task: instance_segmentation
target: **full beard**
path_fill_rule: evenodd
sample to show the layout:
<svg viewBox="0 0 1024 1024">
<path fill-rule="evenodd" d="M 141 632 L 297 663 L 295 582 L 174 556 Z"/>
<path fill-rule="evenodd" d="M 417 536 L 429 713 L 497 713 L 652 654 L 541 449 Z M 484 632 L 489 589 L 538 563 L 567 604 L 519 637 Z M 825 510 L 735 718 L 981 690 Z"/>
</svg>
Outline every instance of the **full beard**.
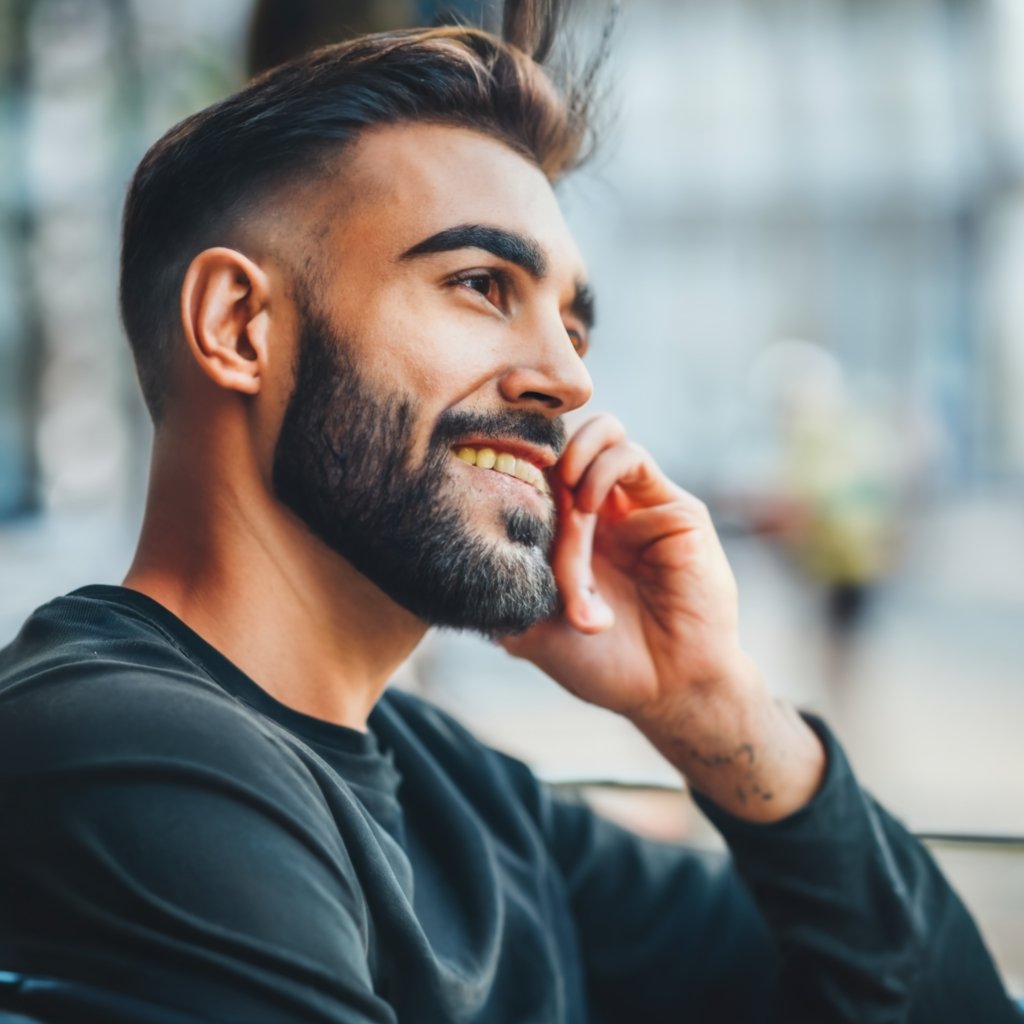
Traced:
<svg viewBox="0 0 1024 1024">
<path fill-rule="evenodd" d="M 303 317 L 294 384 L 274 454 L 273 483 L 276 495 L 313 533 L 396 602 L 428 624 L 477 631 L 493 637 L 519 633 L 555 612 L 558 591 L 547 559 L 553 536 L 553 514 L 543 518 L 517 506 L 501 512 L 507 544 L 474 536 L 460 503 L 451 465 L 451 444 L 467 436 L 513 437 L 561 450 L 566 440 L 562 423 L 531 412 L 478 415 L 449 411 L 438 419 L 422 464 L 410 465 L 417 411 L 409 398 L 398 394 L 380 395 L 362 378 L 345 342 L 323 319 L 306 310 Z"/>
</svg>

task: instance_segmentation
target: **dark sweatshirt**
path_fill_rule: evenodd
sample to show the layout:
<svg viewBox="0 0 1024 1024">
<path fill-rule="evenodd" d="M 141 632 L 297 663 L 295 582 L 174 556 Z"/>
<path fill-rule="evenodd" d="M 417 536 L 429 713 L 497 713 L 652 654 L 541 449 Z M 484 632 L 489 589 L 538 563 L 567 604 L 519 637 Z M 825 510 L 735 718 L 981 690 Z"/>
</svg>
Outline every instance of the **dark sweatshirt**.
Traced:
<svg viewBox="0 0 1024 1024">
<path fill-rule="evenodd" d="M 166 609 L 124 588 L 93 586 L 37 610 L 0 658 L 0 968 L 0 1006 L 21 1005 L 55 1021 L 163 1021 L 501 1024 L 830 1022 L 945 1024 L 1018 1022 L 971 918 L 921 846 L 859 787 L 838 744 L 821 722 L 811 720 L 828 749 L 827 779 L 810 804 L 783 822 L 761 826 L 740 821 L 701 801 L 730 846 L 731 858 L 643 840 L 548 790 L 523 764 L 485 747 L 441 711 L 408 694 L 387 692 L 362 733 L 297 713 L 276 701 Z"/>
</svg>

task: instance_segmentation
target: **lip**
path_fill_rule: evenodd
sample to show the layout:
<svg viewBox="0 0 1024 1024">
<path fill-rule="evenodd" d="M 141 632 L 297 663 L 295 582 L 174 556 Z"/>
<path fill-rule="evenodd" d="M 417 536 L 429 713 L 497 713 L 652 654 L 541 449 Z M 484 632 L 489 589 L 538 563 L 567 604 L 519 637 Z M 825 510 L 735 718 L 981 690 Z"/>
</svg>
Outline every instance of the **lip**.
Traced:
<svg viewBox="0 0 1024 1024">
<path fill-rule="evenodd" d="M 504 493 L 527 497 L 546 504 L 551 500 L 537 487 L 510 474 L 485 470 L 472 473 L 472 478 L 478 486 L 495 488 Z M 472 471 L 475 467 L 464 465 L 466 471 Z"/>
<path fill-rule="evenodd" d="M 467 481 L 471 480 L 474 487 L 490 493 L 502 495 L 506 499 L 512 499 L 516 502 L 534 506 L 549 513 L 553 505 L 553 499 L 535 486 L 512 475 L 491 470 L 478 470 L 469 464 L 463 464 L 455 469 L 456 473 L 467 472 Z"/>
<path fill-rule="evenodd" d="M 467 447 L 476 448 L 492 448 L 500 453 L 504 452 L 531 463 L 543 472 L 553 466 L 557 461 L 557 457 L 553 451 L 549 449 L 528 444 L 518 440 L 494 438 L 468 437 L 460 440 L 451 446 L 452 452 L 457 452 L 459 448 Z"/>
</svg>

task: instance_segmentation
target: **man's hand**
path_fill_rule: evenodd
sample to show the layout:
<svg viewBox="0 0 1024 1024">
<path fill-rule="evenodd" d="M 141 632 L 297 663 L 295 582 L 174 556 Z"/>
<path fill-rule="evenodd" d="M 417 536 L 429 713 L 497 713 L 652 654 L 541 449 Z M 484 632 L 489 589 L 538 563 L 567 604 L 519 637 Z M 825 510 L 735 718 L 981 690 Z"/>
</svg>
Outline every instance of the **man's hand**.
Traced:
<svg viewBox="0 0 1024 1024">
<path fill-rule="evenodd" d="M 707 511 L 701 502 L 668 480 L 644 449 L 628 441 L 623 427 L 612 417 L 592 418 L 575 434 L 549 478 L 558 510 L 558 526 L 551 562 L 565 610 L 560 615 L 503 644 L 510 653 L 527 658 L 578 697 L 627 716 L 696 787 L 729 812 L 751 820 L 774 821 L 800 808 L 817 790 L 825 765 L 820 741 L 793 710 L 774 701 L 739 643 L 736 584 Z"/>
</svg>

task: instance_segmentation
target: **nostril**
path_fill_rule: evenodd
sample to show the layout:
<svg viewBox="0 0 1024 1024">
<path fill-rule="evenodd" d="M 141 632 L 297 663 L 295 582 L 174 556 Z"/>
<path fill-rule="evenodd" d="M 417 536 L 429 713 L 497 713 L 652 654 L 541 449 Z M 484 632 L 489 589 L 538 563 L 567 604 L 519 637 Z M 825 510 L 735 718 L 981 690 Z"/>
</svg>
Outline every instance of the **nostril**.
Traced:
<svg viewBox="0 0 1024 1024">
<path fill-rule="evenodd" d="M 525 400 L 532 400 L 537 401 L 551 408 L 557 408 L 563 405 L 563 401 L 554 396 L 540 392 L 530 391 L 522 393 L 521 398 Z"/>
</svg>

